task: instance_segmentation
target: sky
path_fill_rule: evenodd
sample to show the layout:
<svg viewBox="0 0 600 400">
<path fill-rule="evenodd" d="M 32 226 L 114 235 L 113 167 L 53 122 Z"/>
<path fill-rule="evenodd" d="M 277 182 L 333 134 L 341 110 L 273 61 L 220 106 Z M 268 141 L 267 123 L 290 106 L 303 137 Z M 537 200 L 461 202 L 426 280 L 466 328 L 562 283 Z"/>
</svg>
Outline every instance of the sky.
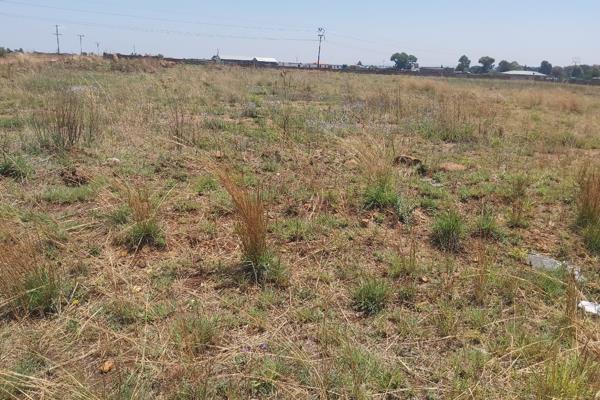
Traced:
<svg viewBox="0 0 600 400">
<path fill-rule="evenodd" d="M 321 26 L 327 30 L 322 51 L 322 63 L 353 64 L 360 60 L 363 64 L 390 65 L 390 55 L 402 51 L 418 56 L 420 66 L 455 65 L 461 55 L 466 54 L 475 64 L 480 57 L 487 55 L 499 60 L 518 61 L 521 65 L 538 66 L 543 59 L 557 65 L 570 65 L 574 63 L 600 64 L 600 1 L 596 0 L 528 0 L 478 1 L 474 0 L 430 1 L 376 0 L 367 1 L 315 0 L 288 1 L 272 0 L 237 1 L 231 0 L 208 1 L 180 0 L 109 0 L 91 1 L 59 0 L 0 0 L 0 46 L 50 52 L 56 51 L 55 25 L 59 24 L 61 52 L 79 53 L 80 40 L 77 35 L 83 35 L 83 51 L 92 52 L 100 51 L 125 53 L 160 54 L 173 57 L 208 58 L 216 54 L 273 57 L 281 61 L 316 62 L 318 46 L 317 29 Z"/>
</svg>

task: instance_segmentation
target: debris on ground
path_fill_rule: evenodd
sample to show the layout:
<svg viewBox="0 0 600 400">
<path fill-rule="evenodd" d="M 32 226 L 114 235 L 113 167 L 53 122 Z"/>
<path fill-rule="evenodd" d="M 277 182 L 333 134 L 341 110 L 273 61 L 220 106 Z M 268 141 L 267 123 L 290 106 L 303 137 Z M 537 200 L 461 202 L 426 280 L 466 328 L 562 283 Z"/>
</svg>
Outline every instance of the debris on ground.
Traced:
<svg viewBox="0 0 600 400">
<path fill-rule="evenodd" d="M 72 166 L 61 170 L 59 174 L 65 185 L 73 187 L 87 184 L 90 180 L 90 176 L 79 166 Z"/>
<path fill-rule="evenodd" d="M 553 258 L 535 253 L 528 255 L 527 262 L 532 267 L 549 271 L 556 271 L 562 269 L 564 269 L 570 272 L 574 275 L 576 281 L 581 282 L 583 279 L 579 267 L 569 265 L 567 262 L 559 261 Z"/>
<path fill-rule="evenodd" d="M 592 314 L 599 316 L 600 316 L 600 304 L 586 301 L 581 301 L 583 302 L 580 302 L 578 307 L 587 313 Z"/>
<path fill-rule="evenodd" d="M 397 165 L 401 164 L 409 166 L 417 166 L 422 164 L 422 162 L 420 159 L 407 155 L 400 155 L 395 158 L 394 163 Z"/>
<path fill-rule="evenodd" d="M 467 167 L 464 165 L 456 163 L 450 162 L 442 164 L 439 167 L 440 170 L 444 172 L 457 172 L 466 171 Z"/>
<path fill-rule="evenodd" d="M 107 360 L 101 365 L 99 369 L 102 374 L 106 374 L 113 370 L 115 366 L 114 361 L 112 360 Z"/>
</svg>

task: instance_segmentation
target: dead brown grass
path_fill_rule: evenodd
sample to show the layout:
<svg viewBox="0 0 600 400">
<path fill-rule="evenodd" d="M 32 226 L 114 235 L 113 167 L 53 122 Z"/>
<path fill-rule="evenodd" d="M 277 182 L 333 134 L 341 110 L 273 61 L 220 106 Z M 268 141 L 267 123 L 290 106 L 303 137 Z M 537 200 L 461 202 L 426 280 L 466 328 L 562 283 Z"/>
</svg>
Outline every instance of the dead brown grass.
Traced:
<svg viewBox="0 0 600 400">
<path fill-rule="evenodd" d="M 259 265 L 267 253 L 267 244 L 266 240 L 267 228 L 267 221 L 265 209 L 260 189 L 252 193 L 236 184 L 233 180 L 229 172 L 221 170 L 217 173 L 222 184 L 231 197 L 235 208 L 238 221 L 236 225 L 236 232 L 242 244 L 244 259 L 253 265 Z"/>
<path fill-rule="evenodd" d="M 577 221 L 579 225 L 584 227 L 593 224 L 600 223 L 600 167 L 596 166 L 586 166 L 581 171 L 578 178 L 579 190 L 577 199 L 578 211 Z"/>
<path fill-rule="evenodd" d="M 52 305 L 47 302 L 51 300 L 57 281 L 57 275 L 48 265 L 42 253 L 42 245 L 40 239 L 24 232 L 12 233 L 4 229 L 0 233 L 0 310 L 14 317 L 25 316 L 31 313 L 42 314 L 51 311 Z"/>
</svg>

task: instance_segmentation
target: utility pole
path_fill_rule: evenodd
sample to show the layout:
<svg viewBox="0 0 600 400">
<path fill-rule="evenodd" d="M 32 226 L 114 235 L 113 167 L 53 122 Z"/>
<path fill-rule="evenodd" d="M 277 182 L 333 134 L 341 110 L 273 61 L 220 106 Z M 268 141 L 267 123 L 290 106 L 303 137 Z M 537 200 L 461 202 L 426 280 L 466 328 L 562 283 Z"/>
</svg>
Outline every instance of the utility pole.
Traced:
<svg viewBox="0 0 600 400">
<path fill-rule="evenodd" d="M 100 43 L 98 42 L 96 42 L 97 52 L 98 55 L 100 55 Z"/>
<path fill-rule="evenodd" d="M 320 69 L 320 65 L 321 51 L 322 42 L 325 36 L 325 29 L 321 27 L 322 28 L 318 28 L 319 46 L 318 53 L 317 68 Z"/>
<path fill-rule="evenodd" d="M 59 36 L 63 35 L 59 33 L 59 25 L 55 25 L 55 29 L 56 29 L 55 33 L 54 34 L 52 34 L 56 36 L 57 44 L 57 54 L 60 55 L 60 45 Z"/>
<path fill-rule="evenodd" d="M 81 34 L 76 35 L 79 37 L 80 45 L 80 55 L 83 55 L 82 46 L 82 40 L 84 36 L 85 38 L 85 35 Z"/>
</svg>

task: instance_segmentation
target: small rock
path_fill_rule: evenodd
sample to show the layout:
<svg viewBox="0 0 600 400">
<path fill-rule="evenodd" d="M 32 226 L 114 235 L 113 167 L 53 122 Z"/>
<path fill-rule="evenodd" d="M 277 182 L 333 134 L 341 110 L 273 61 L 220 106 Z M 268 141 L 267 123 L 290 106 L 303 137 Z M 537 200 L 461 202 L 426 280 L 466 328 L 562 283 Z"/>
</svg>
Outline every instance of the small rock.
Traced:
<svg viewBox="0 0 600 400">
<path fill-rule="evenodd" d="M 105 161 L 111 166 L 116 166 L 120 164 L 121 162 L 121 160 L 117 158 L 109 158 Z"/>
<path fill-rule="evenodd" d="M 579 303 L 578 307 L 584 311 L 584 312 L 600 316 L 600 304 L 598 303 L 594 303 L 586 301 L 583 301 Z"/>
<path fill-rule="evenodd" d="M 223 152 L 219 151 L 215 151 L 213 154 L 213 156 L 217 159 L 222 159 L 224 156 Z"/>
<path fill-rule="evenodd" d="M 90 182 L 90 176 L 78 166 L 72 166 L 61 170 L 59 174 L 61 178 L 66 186 L 74 187 L 84 185 Z"/>
<path fill-rule="evenodd" d="M 99 369 L 102 374 L 106 374 L 113 370 L 115 366 L 115 364 L 113 360 L 107 360 L 101 365 Z"/>
<path fill-rule="evenodd" d="M 425 276 L 421 276 L 423 277 L 420 277 L 420 281 L 423 283 L 427 283 L 429 282 L 429 278 Z"/>
<path fill-rule="evenodd" d="M 559 261 L 550 257 L 538 254 L 530 254 L 527 258 L 527 263 L 531 266 L 538 269 L 543 269 L 549 271 L 555 271 L 559 269 L 564 268 L 569 271 L 573 273 L 576 281 L 582 281 L 583 279 L 579 268 L 575 266 L 572 266 L 565 262 Z"/>
<path fill-rule="evenodd" d="M 357 168 L 359 164 L 356 160 L 352 159 L 351 159 L 347 161 L 346 160 L 345 164 L 344 164 L 346 168 L 353 169 Z"/>
<path fill-rule="evenodd" d="M 417 166 L 422 164 L 421 160 L 411 156 L 405 155 L 400 155 L 395 158 L 394 163 L 397 165 L 402 164 L 410 166 Z"/>
<path fill-rule="evenodd" d="M 461 164 L 450 162 L 442 164 L 441 164 L 439 168 L 441 171 L 448 172 L 458 172 L 467 170 L 466 166 Z"/>
</svg>

